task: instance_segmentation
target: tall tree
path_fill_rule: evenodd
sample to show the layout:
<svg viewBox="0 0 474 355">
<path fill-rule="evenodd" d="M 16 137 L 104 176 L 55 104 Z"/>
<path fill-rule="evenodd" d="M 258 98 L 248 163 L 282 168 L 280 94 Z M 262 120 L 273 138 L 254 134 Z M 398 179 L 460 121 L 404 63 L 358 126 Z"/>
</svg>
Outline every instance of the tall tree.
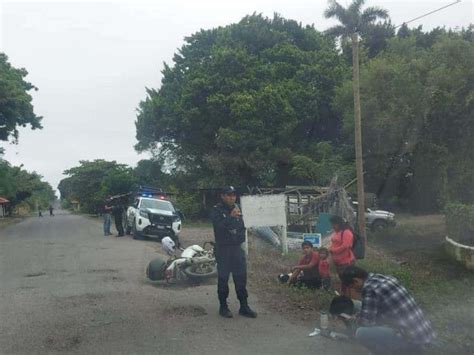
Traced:
<svg viewBox="0 0 474 355">
<path fill-rule="evenodd" d="M 339 20 L 340 24 L 328 29 L 327 33 L 333 36 L 346 40 L 350 37 L 352 42 L 353 72 L 354 113 L 356 170 L 357 180 L 358 208 L 358 225 L 359 231 L 364 237 L 366 236 L 365 217 L 365 203 L 364 180 L 362 148 L 360 100 L 359 67 L 359 56 L 358 51 L 359 31 L 366 30 L 371 26 L 379 19 L 386 19 L 389 13 L 384 9 L 376 7 L 369 7 L 362 11 L 362 8 L 367 0 L 354 0 L 346 9 L 335 0 L 331 0 L 324 14 L 326 18 L 335 18 Z"/>
<path fill-rule="evenodd" d="M 348 68 L 338 53 L 333 41 L 310 27 L 304 27 L 294 21 L 284 19 L 277 15 L 272 20 L 258 15 L 244 17 L 239 23 L 210 30 L 203 30 L 185 39 L 186 43 L 173 58 L 173 66 L 165 65 L 161 88 L 148 90 L 146 99 L 139 104 L 138 117 L 136 122 L 138 143 L 136 149 L 140 151 L 159 148 L 161 155 L 170 155 L 174 160 L 176 170 L 185 172 L 196 177 L 193 182 L 195 187 L 219 186 L 224 183 L 247 185 L 287 184 L 291 178 L 290 172 L 296 155 L 310 156 L 311 146 L 321 141 L 335 141 L 338 134 L 339 121 L 331 105 L 335 89 L 348 74 Z"/>
<path fill-rule="evenodd" d="M 18 128 L 29 126 L 33 129 L 41 129 L 41 117 L 36 115 L 33 110 L 32 98 L 29 92 L 37 89 L 34 85 L 24 80 L 28 73 L 25 69 L 19 69 L 15 68 L 8 62 L 8 58 L 4 53 L 0 53 L 0 141 L 5 141 L 12 137 L 15 143 L 19 135 Z"/>
<path fill-rule="evenodd" d="M 106 197 L 112 195 L 130 192 L 136 187 L 136 181 L 131 168 L 123 164 L 119 164 L 115 161 L 107 161 L 100 159 L 92 161 L 80 161 L 80 165 L 67 170 L 63 173 L 68 176 L 61 180 L 58 187 L 61 194 L 61 199 L 65 199 L 69 201 L 76 200 L 81 203 L 81 208 L 86 212 L 96 213 Z"/>
<path fill-rule="evenodd" d="M 426 49 L 426 41 L 420 41 L 420 33 L 414 33 L 391 39 L 386 50 L 375 58 L 363 64 L 361 68 L 361 87 L 365 95 L 362 104 L 364 115 L 363 130 L 368 139 L 364 140 L 364 161 L 366 183 L 371 192 L 376 192 L 382 204 L 390 204 L 420 212 L 440 211 L 446 201 L 474 203 L 474 157 L 470 152 L 474 151 L 474 122 L 472 115 L 474 104 L 474 43 L 464 38 L 465 29 L 456 33 L 449 31 L 439 37 Z M 349 80 L 337 90 L 334 105 L 342 111 L 346 140 L 351 138 L 354 127 L 351 84 Z"/>
<path fill-rule="evenodd" d="M 24 207 L 32 211 L 37 207 L 45 208 L 53 202 L 56 198 L 53 190 L 49 183 L 45 182 L 41 176 L 35 172 L 29 172 L 24 170 L 22 166 L 12 166 L 4 160 L 0 159 L 0 195 L 6 197 L 11 203 L 10 207 L 14 208 L 19 206 Z"/>
</svg>

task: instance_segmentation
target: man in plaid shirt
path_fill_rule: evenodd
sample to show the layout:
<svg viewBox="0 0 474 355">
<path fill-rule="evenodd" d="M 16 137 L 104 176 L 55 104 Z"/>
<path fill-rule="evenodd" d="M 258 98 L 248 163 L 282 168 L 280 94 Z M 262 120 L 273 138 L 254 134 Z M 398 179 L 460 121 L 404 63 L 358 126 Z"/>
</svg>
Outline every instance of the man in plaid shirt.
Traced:
<svg viewBox="0 0 474 355">
<path fill-rule="evenodd" d="M 430 323 L 426 318 L 414 299 L 406 289 L 399 282 L 395 277 L 378 274 L 373 274 L 354 266 L 350 266 L 343 273 L 341 279 L 345 286 L 354 290 L 361 295 L 361 308 L 358 320 L 358 328 L 356 332 L 356 339 L 375 354 L 388 354 L 392 353 L 405 354 L 414 354 L 421 353 L 424 347 L 434 339 L 434 333 Z"/>
</svg>

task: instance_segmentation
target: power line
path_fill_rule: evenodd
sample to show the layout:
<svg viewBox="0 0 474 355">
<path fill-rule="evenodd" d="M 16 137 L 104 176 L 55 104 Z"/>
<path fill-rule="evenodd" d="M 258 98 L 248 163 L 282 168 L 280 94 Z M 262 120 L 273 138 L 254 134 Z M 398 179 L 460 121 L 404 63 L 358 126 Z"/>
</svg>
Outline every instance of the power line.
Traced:
<svg viewBox="0 0 474 355">
<path fill-rule="evenodd" d="M 395 26 L 395 29 L 402 26 L 412 22 L 420 19 L 427 16 L 437 12 L 454 5 L 459 3 L 463 0 L 458 0 L 454 2 L 437 9 L 422 15 L 408 21 L 404 22 L 401 24 L 397 26 Z"/>
</svg>

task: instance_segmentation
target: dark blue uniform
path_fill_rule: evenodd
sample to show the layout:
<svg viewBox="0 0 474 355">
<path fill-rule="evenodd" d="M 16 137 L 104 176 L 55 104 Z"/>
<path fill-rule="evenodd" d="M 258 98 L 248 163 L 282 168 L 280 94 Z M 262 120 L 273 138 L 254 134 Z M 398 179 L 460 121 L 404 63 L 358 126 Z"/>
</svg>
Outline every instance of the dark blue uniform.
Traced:
<svg viewBox="0 0 474 355">
<path fill-rule="evenodd" d="M 241 217 L 234 217 L 229 215 L 234 207 L 230 207 L 221 202 L 215 206 L 211 214 L 211 218 L 213 225 L 216 245 L 215 250 L 218 274 L 218 295 L 221 305 L 225 305 L 229 294 L 229 289 L 228 284 L 230 273 L 232 273 L 237 297 L 242 304 L 246 304 L 248 296 L 246 287 L 247 279 L 246 257 L 241 245 L 245 240 L 245 227 Z"/>
</svg>

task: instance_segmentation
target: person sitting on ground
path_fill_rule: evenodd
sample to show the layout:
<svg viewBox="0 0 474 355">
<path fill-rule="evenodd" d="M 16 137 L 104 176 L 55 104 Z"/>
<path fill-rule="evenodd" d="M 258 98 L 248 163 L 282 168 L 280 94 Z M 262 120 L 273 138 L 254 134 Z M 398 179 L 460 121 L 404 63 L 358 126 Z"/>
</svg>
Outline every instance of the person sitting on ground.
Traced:
<svg viewBox="0 0 474 355">
<path fill-rule="evenodd" d="M 432 342 L 435 336 L 431 324 L 425 317 L 415 300 L 405 287 L 401 285 L 395 277 L 386 275 L 370 273 L 363 269 L 355 266 L 348 266 L 341 275 L 341 280 L 345 286 L 361 296 L 361 309 L 357 319 L 357 329 L 354 337 L 374 354 L 417 354 L 423 352 L 423 348 Z"/>
<path fill-rule="evenodd" d="M 308 241 L 304 241 L 302 244 L 303 254 L 298 263 L 298 265 L 294 266 L 291 274 L 288 281 L 290 285 L 293 285 L 299 287 L 304 286 L 310 288 L 321 288 L 321 280 L 319 276 L 318 266 L 319 262 L 319 256 L 318 252 L 314 251 L 312 243 Z"/>
<path fill-rule="evenodd" d="M 319 264 L 318 266 L 319 276 L 321 279 L 322 286 L 325 290 L 329 290 L 331 286 L 331 279 L 329 269 L 329 262 L 328 258 L 329 256 L 329 252 L 327 248 L 320 248 L 319 251 Z"/>
</svg>

